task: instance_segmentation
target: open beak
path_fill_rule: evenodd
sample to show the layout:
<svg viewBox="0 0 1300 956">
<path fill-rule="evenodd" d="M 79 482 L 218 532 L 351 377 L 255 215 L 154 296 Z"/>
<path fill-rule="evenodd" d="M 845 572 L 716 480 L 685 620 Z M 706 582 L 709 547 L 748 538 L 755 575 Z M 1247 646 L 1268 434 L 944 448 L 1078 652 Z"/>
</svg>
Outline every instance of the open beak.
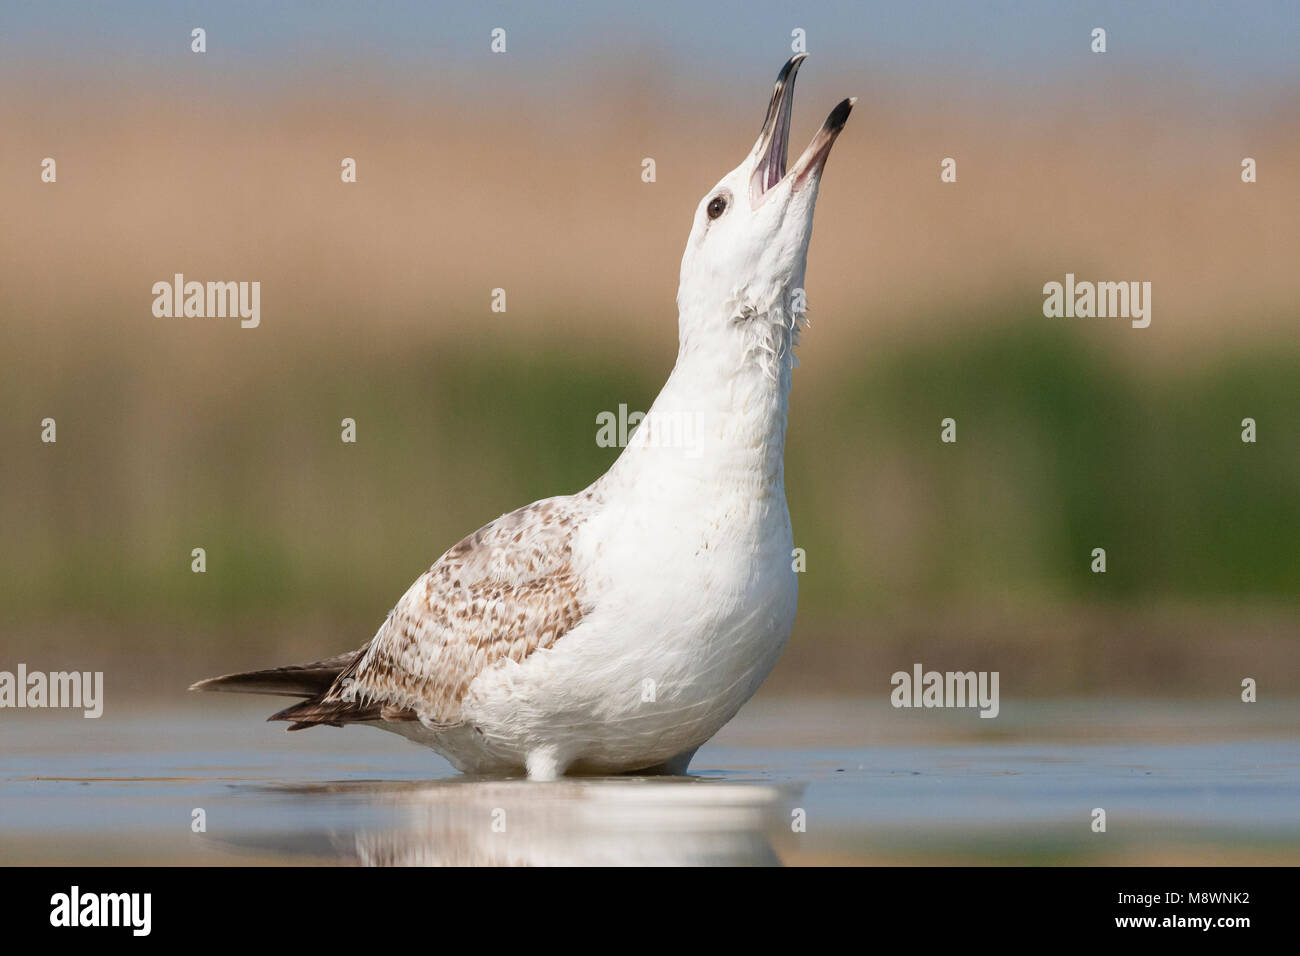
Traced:
<svg viewBox="0 0 1300 956">
<path fill-rule="evenodd" d="M 793 179 L 792 190 L 798 190 L 807 182 L 816 180 L 821 174 L 833 143 L 845 124 L 856 98 L 846 99 L 836 106 L 810 144 L 791 169 L 787 170 L 787 158 L 795 76 L 806 54 L 796 54 L 783 67 L 777 79 L 764 123 L 753 152 L 756 158 L 751 181 L 751 206 L 757 208 L 773 188 L 789 175 Z"/>
</svg>

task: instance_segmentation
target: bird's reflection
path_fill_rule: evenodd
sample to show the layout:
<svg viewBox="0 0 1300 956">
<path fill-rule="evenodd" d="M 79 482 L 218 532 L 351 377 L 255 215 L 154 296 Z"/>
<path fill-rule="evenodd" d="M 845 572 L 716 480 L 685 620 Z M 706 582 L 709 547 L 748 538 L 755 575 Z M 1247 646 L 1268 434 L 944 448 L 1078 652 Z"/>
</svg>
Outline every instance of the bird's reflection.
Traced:
<svg viewBox="0 0 1300 956">
<path fill-rule="evenodd" d="M 502 865 L 780 865 L 780 860 L 768 837 L 787 828 L 799 788 L 695 778 L 580 778 L 541 784 L 520 779 L 455 779 L 415 783 L 360 781 L 275 787 L 265 791 L 295 800 L 297 821 L 308 828 L 232 841 L 294 855 L 331 856 L 340 862 L 374 866 Z M 324 826 L 312 827 L 313 816 Z"/>
</svg>

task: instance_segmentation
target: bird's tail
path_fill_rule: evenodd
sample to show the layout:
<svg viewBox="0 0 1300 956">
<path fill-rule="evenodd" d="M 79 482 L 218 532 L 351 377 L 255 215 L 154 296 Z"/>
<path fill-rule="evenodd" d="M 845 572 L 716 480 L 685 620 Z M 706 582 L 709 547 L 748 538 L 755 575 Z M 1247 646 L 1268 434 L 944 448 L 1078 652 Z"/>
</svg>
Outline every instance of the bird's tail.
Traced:
<svg viewBox="0 0 1300 956">
<path fill-rule="evenodd" d="M 190 686 L 191 691 L 214 691 L 248 693 L 314 698 L 327 692 L 341 674 L 352 665 L 363 652 L 364 648 L 315 662 L 226 675 L 202 680 Z"/>
<path fill-rule="evenodd" d="M 227 675 L 203 680 L 191 685 L 190 690 L 236 692 L 301 697 L 306 699 L 272 715 L 268 720 L 291 722 L 288 730 L 294 731 L 322 725 L 334 726 L 381 721 L 410 721 L 418 719 L 416 713 L 409 709 L 384 703 L 351 700 L 331 693 L 340 677 L 347 675 L 367 650 L 364 648 L 316 662 Z"/>
</svg>

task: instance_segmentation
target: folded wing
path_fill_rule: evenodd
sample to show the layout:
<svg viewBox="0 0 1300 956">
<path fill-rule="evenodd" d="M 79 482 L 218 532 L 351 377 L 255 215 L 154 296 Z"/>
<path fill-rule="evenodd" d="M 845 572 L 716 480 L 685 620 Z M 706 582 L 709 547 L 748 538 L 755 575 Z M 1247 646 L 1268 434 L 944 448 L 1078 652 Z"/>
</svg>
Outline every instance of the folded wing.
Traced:
<svg viewBox="0 0 1300 956">
<path fill-rule="evenodd" d="M 588 614 L 580 578 L 572 566 L 572 538 L 593 503 L 591 492 L 578 496 L 546 499 L 500 517 L 452 547 L 409 588 L 377 633 L 323 693 L 279 712 L 270 719 L 292 721 L 290 729 L 378 720 L 421 720 L 430 725 L 453 726 L 461 722 L 462 705 L 471 682 L 485 670 L 507 659 L 520 662 L 538 650 L 550 648 Z"/>
</svg>

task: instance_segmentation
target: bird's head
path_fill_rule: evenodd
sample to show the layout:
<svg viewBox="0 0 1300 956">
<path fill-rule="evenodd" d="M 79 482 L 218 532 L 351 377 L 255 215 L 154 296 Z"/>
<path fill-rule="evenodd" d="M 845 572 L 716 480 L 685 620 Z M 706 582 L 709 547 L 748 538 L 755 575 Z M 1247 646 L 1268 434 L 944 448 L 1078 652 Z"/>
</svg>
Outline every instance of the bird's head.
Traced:
<svg viewBox="0 0 1300 956">
<path fill-rule="evenodd" d="M 805 54 L 793 56 L 780 71 L 758 140 L 744 161 L 709 190 L 699 203 L 682 263 L 678 296 L 683 349 L 697 347 L 712 350 L 726 339 L 744 355 L 757 354 L 759 358 L 793 346 L 801 322 L 804 273 L 818 187 L 832 145 L 844 126 L 856 99 L 845 99 L 836 106 L 803 154 L 790 166 L 786 165 L 795 76 Z"/>
</svg>

